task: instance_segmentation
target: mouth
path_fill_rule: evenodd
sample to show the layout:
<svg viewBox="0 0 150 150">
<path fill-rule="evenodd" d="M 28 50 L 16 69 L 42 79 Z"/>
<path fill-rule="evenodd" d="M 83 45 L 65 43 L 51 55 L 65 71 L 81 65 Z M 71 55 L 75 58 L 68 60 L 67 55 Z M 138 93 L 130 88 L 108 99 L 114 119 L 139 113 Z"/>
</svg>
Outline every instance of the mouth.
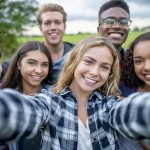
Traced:
<svg viewBox="0 0 150 150">
<path fill-rule="evenodd" d="M 123 33 L 119 32 L 109 32 L 108 35 L 113 38 L 121 38 L 123 35 Z"/>
<path fill-rule="evenodd" d="M 42 77 L 43 76 L 32 76 L 33 80 L 37 81 L 41 81 Z"/>
<path fill-rule="evenodd" d="M 142 76 L 144 76 L 146 80 L 150 80 L 150 74 L 145 74 Z"/>
<path fill-rule="evenodd" d="M 89 85 L 93 85 L 97 83 L 98 81 L 95 80 L 87 77 L 83 77 L 87 84 Z"/>
<path fill-rule="evenodd" d="M 57 36 L 59 34 L 55 32 L 50 32 L 49 35 L 52 36 Z"/>
</svg>

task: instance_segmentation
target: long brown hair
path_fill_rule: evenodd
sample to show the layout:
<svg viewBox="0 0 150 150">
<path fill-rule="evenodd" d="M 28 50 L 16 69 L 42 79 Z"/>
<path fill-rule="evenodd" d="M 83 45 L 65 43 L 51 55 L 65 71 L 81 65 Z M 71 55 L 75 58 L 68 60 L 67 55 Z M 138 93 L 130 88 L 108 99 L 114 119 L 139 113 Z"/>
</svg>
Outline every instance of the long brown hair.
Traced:
<svg viewBox="0 0 150 150">
<path fill-rule="evenodd" d="M 17 66 L 17 63 L 20 62 L 26 56 L 27 52 L 32 51 L 40 51 L 46 55 L 48 59 L 49 63 L 49 72 L 47 76 L 42 82 L 45 83 L 49 83 L 49 81 L 53 78 L 51 77 L 52 73 L 52 65 L 53 67 L 52 60 L 50 54 L 47 49 L 42 43 L 35 41 L 31 41 L 22 45 L 16 52 L 13 56 L 11 60 L 7 71 L 2 81 L 1 88 L 15 88 L 17 87 L 19 91 L 22 91 L 22 77 L 20 71 Z"/>
</svg>

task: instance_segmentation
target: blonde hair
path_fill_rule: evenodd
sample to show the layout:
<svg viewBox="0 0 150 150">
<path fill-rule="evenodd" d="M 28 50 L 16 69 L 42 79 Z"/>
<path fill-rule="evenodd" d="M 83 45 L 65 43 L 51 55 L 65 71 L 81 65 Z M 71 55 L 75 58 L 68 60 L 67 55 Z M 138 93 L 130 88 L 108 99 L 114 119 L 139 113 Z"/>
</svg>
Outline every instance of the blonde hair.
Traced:
<svg viewBox="0 0 150 150">
<path fill-rule="evenodd" d="M 64 66 L 60 75 L 60 77 L 56 86 L 53 91 L 56 93 L 60 93 L 65 86 L 69 86 L 71 83 L 74 77 L 74 72 L 81 60 L 83 56 L 89 48 L 99 46 L 104 46 L 108 47 L 113 57 L 114 61 L 112 65 L 111 73 L 110 74 L 108 79 L 104 85 L 98 89 L 102 94 L 107 95 L 113 95 L 120 96 L 120 92 L 118 88 L 118 84 L 120 79 L 120 75 L 119 58 L 117 51 L 108 39 L 104 37 L 97 36 L 95 37 L 91 37 L 83 40 L 78 43 L 73 49 L 69 57 Z M 102 54 L 102 51 L 101 52 Z"/>
<path fill-rule="evenodd" d="M 53 3 L 48 3 L 50 4 L 46 4 L 41 7 L 37 12 L 37 21 L 40 26 L 42 23 L 41 15 L 46 12 L 51 11 L 55 11 L 60 12 L 63 16 L 63 20 L 64 24 L 66 24 L 67 16 L 67 15 L 63 7 L 57 4 Z"/>
</svg>

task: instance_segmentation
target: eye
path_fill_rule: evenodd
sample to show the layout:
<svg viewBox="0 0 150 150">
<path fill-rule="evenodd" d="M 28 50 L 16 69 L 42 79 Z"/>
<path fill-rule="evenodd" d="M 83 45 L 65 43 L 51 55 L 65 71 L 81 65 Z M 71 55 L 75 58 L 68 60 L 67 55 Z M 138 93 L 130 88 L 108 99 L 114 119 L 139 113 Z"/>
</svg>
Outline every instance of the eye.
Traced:
<svg viewBox="0 0 150 150">
<path fill-rule="evenodd" d="M 42 65 L 43 68 L 48 68 L 49 66 L 49 64 L 47 63 L 45 63 L 43 64 Z"/>
<path fill-rule="evenodd" d="M 123 18 L 119 20 L 120 24 L 124 26 L 129 26 L 131 24 L 131 20 L 130 20 L 126 18 Z"/>
<path fill-rule="evenodd" d="M 92 64 L 92 61 L 89 59 L 84 59 L 82 60 L 86 63 L 84 64 Z"/>
<path fill-rule="evenodd" d="M 108 18 L 104 20 L 104 23 L 108 25 L 113 26 L 115 24 L 115 20 L 112 18 Z"/>
<path fill-rule="evenodd" d="M 44 25 L 48 26 L 49 24 L 50 26 L 50 22 L 44 22 Z"/>
<path fill-rule="evenodd" d="M 36 65 L 36 62 L 35 61 L 31 61 L 31 60 L 27 62 L 29 65 Z"/>
<path fill-rule="evenodd" d="M 62 24 L 61 23 L 61 21 L 56 21 L 55 23 L 58 25 Z"/>
<path fill-rule="evenodd" d="M 107 66 L 102 66 L 102 69 L 106 71 L 112 70 L 111 69 L 111 67 Z"/>
<path fill-rule="evenodd" d="M 135 59 L 134 61 L 134 65 L 135 64 L 137 65 L 142 64 L 143 60 L 139 59 Z"/>
</svg>

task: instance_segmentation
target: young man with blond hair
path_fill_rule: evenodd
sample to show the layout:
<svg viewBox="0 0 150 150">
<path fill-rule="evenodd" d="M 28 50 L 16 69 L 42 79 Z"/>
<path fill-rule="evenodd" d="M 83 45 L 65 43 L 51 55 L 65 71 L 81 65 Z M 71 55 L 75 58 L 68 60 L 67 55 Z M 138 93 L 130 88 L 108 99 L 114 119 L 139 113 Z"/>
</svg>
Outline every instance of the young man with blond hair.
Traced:
<svg viewBox="0 0 150 150">
<path fill-rule="evenodd" d="M 64 56 L 70 51 L 73 46 L 74 45 L 68 42 L 63 42 L 63 37 L 65 33 L 66 28 L 67 14 L 62 6 L 52 3 L 51 3 L 43 5 L 38 11 L 37 14 L 37 21 L 39 25 L 40 30 L 43 35 L 45 39 L 44 44 L 48 49 L 52 57 L 53 63 L 54 63 L 53 68 L 53 73 L 54 84 L 60 71 L 63 65 L 64 61 Z"/>
</svg>

